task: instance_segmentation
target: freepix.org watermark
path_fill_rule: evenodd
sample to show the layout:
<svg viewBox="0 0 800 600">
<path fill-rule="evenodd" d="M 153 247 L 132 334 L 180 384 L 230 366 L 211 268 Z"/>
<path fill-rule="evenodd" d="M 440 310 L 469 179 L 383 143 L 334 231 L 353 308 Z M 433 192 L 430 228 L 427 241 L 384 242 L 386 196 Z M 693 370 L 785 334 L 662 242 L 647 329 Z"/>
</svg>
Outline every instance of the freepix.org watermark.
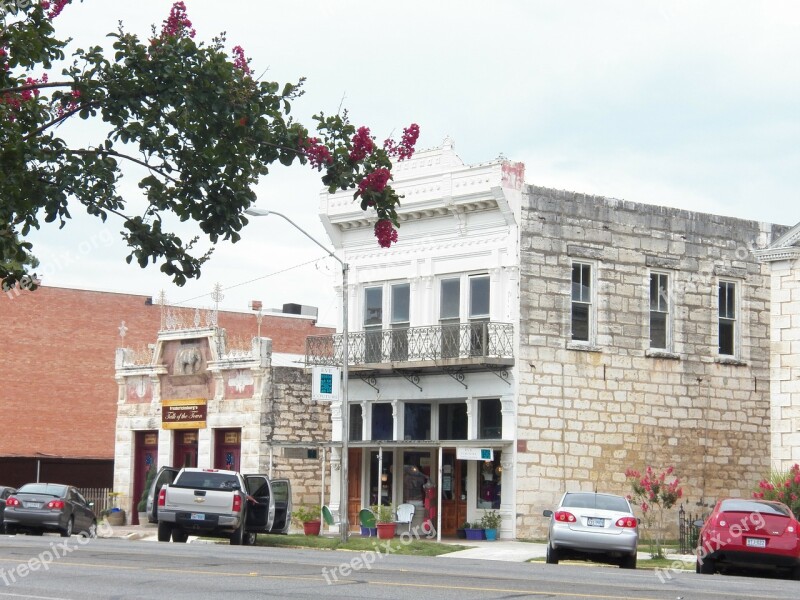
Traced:
<svg viewBox="0 0 800 600">
<path fill-rule="evenodd" d="M 423 537 L 428 538 L 436 535 L 433 526 L 423 525 L 414 527 L 409 531 L 404 532 L 398 537 L 385 540 L 381 543 L 373 542 L 373 550 L 363 551 L 349 561 L 343 563 L 332 569 L 323 567 L 321 572 L 327 584 L 330 585 L 350 576 L 364 569 L 370 570 L 373 564 L 388 555 L 397 552 L 399 548 Z"/>
<path fill-rule="evenodd" d="M 64 540 L 58 543 L 52 542 L 49 548 L 26 561 L 20 563 L 10 569 L 0 567 L 0 580 L 6 586 L 10 586 L 33 573 L 40 571 L 48 572 L 53 563 L 69 555 L 77 549 L 88 544 L 96 538 L 79 535 Z M 104 519 L 97 528 L 97 535 L 101 537 L 110 537 L 113 533 L 113 529 Z"/>
<path fill-rule="evenodd" d="M 766 522 L 763 516 L 759 513 L 750 513 L 739 521 L 730 523 L 727 530 L 727 534 L 719 532 L 701 544 L 697 553 L 697 564 L 702 565 L 706 557 L 710 554 L 720 550 L 746 533 L 763 528 Z M 673 575 L 679 571 L 690 569 L 695 565 L 695 561 L 683 560 L 676 560 L 668 568 L 655 568 L 655 574 L 663 584 L 672 579 Z"/>
</svg>

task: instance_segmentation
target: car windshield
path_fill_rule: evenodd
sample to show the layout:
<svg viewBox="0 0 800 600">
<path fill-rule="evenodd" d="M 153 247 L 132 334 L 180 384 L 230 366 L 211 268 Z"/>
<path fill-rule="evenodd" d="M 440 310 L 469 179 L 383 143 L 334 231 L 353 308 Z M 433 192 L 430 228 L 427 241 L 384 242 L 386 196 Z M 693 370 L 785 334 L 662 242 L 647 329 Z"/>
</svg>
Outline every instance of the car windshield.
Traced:
<svg viewBox="0 0 800 600">
<path fill-rule="evenodd" d="M 618 496 L 588 493 L 569 493 L 563 498 L 562 507 L 579 508 L 588 508 L 621 512 L 631 512 L 627 501 L 623 498 Z"/>
<path fill-rule="evenodd" d="M 720 508 L 720 512 L 736 512 L 755 513 L 776 515 L 790 517 L 791 513 L 787 508 L 780 505 L 767 502 L 760 502 L 755 500 L 731 499 L 722 501 Z"/>
<path fill-rule="evenodd" d="M 29 483 L 31 484 L 26 484 L 19 488 L 18 494 L 26 493 L 29 494 L 43 494 L 58 497 L 63 497 L 66 493 L 67 486 L 57 484 L 35 483 Z"/>
</svg>

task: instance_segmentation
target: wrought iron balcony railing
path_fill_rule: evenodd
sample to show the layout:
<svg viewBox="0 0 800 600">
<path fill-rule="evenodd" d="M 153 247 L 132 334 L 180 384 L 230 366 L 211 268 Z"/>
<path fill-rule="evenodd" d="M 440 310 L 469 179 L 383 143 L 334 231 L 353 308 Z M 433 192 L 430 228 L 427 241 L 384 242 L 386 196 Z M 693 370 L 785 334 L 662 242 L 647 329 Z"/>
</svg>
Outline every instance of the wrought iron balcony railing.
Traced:
<svg viewBox="0 0 800 600">
<path fill-rule="evenodd" d="M 509 364 L 509 359 L 513 359 L 513 325 L 507 323 L 471 322 L 407 328 L 379 329 L 349 332 L 348 337 L 349 366 L 371 365 L 375 368 L 391 364 L 428 362 L 456 364 L 468 361 L 477 364 Z M 336 366 L 342 364 L 342 333 L 324 336 L 309 336 L 306 343 L 306 365 Z"/>
</svg>

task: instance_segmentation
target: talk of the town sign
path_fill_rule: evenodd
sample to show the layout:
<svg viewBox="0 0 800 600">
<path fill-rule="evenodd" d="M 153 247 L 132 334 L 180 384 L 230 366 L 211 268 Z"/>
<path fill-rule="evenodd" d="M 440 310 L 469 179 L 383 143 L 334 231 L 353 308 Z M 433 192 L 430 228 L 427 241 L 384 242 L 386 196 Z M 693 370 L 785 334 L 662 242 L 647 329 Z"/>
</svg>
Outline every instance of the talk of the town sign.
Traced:
<svg viewBox="0 0 800 600">
<path fill-rule="evenodd" d="M 206 399 L 201 399 L 189 399 L 167 400 L 162 401 L 162 429 L 201 429 L 206 427 L 207 409 Z"/>
</svg>

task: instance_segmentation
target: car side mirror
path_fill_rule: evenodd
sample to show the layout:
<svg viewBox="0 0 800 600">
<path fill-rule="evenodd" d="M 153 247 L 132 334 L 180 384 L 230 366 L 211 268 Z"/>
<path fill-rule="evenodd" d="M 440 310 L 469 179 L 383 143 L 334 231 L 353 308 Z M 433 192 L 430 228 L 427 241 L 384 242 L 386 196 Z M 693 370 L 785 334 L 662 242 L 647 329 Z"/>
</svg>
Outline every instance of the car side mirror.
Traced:
<svg viewBox="0 0 800 600">
<path fill-rule="evenodd" d="M 543 511 L 543 516 L 546 517 L 552 517 L 553 513 L 552 510 L 547 509 Z"/>
<path fill-rule="evenodd" d="M 702 519 L 698 519 L 698 520 L 693 521 L 693 525 L 698 528 L 703 526 L 704 522 Z"/>
</svg>

